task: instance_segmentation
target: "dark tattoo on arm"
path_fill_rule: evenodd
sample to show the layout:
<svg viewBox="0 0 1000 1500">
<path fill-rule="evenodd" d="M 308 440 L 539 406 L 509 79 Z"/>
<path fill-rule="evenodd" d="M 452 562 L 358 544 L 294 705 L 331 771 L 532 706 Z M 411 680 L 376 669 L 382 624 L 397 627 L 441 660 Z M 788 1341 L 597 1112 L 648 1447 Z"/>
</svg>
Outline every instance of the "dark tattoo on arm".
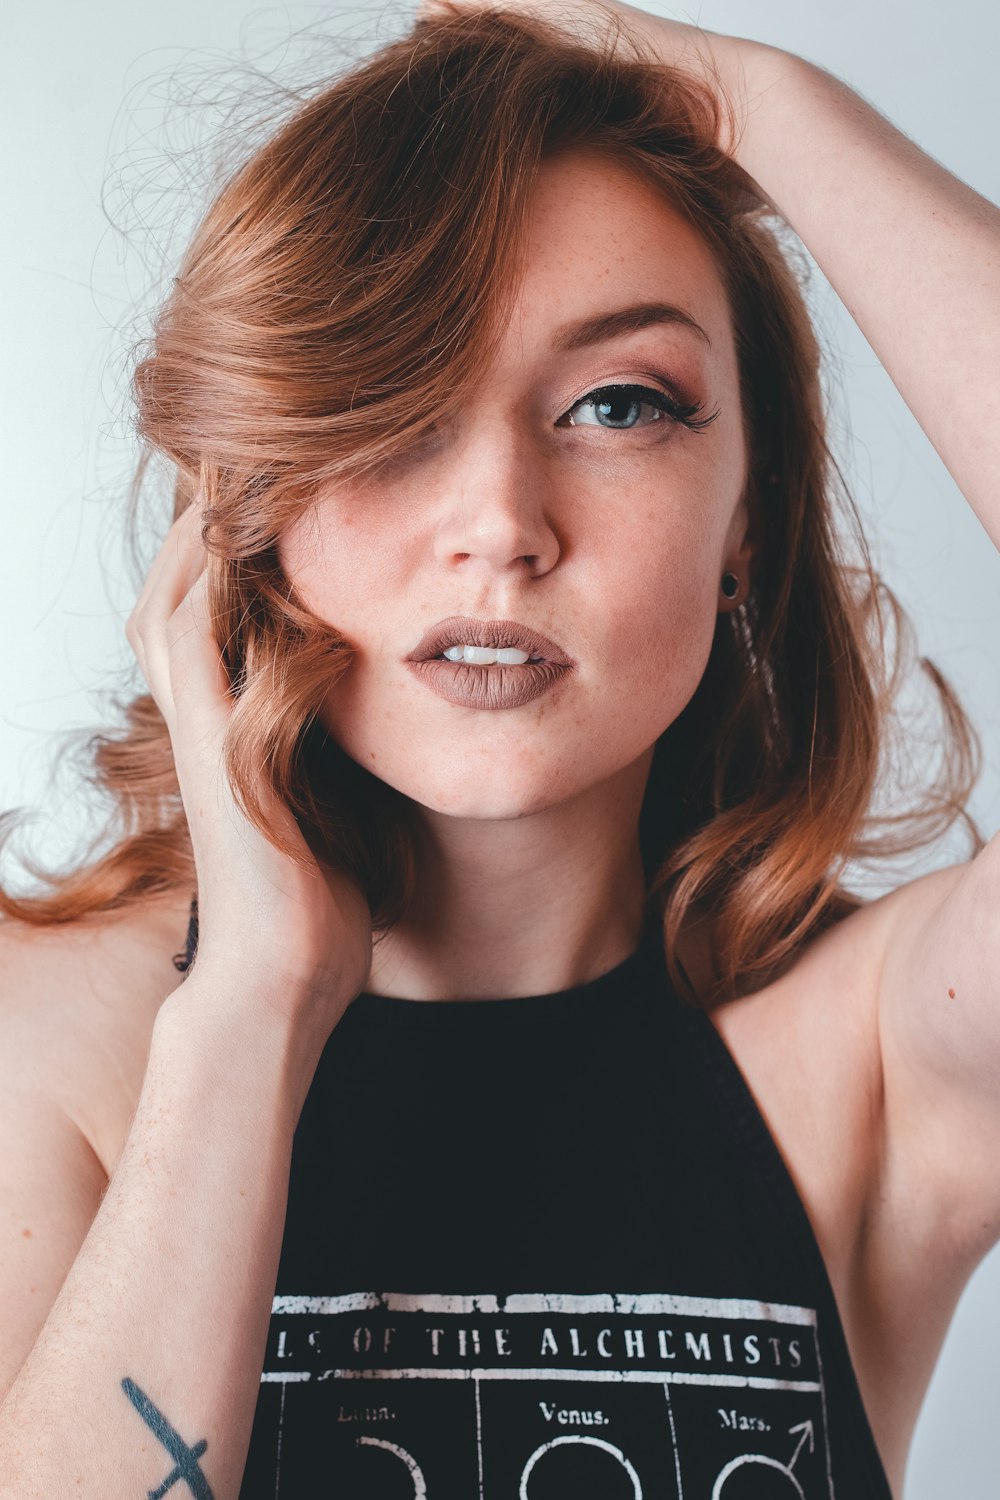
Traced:
<svg viewBox="0 0 1000 1500">
<path fill-rule="evenodd" d="M 121 1387 L 135 1408 L 175 1461 L 175 1466 L 157 1489 L 147 1492 L 148 1500 L 159 1500 L 178 1480 L 184 1480 L 197 1500 L 213 1500 L 212 1492 L 198 1462 L 208 1445 L 206 1440 L 201 1440 L 192 1447 L 188 1446 L 155 1405 L 130 1378 L 126 1377 L 121 1381 Z"/>
</svg>

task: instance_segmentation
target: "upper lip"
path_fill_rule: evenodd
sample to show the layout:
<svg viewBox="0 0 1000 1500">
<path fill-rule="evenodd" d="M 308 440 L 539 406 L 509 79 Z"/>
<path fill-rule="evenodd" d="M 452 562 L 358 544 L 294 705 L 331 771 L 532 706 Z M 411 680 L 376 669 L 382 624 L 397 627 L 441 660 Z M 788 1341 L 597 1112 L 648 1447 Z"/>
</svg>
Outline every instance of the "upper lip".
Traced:
<svg viewBox="0 0 1000 1500">
<path fill-rule="evenodd" d="M 429 629 L 414 650 L 406 657 L 406 661 L 422 661 L 436 658 L 451 646 L 459 644 L 491 648 L 513 647 L 557 665 L 572 666 L 572 660 L 549 638 L 537 631 L 517 621 L 501 619 L 486 620 L 463 616 L 453 616 L 438 622 Z"/>
</svg>

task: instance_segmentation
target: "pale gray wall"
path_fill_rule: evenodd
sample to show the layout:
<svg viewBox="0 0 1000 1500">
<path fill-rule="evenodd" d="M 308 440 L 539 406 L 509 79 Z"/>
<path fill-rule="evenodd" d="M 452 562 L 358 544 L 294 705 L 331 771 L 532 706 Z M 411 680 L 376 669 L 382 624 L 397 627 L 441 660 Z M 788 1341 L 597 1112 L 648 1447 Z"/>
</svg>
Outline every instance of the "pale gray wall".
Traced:
<svg viewBox="0 0 1000 1500">
<path fill-rule="evenodd" d="M 54 732 L 98 718 L 97 691 L 114 684 L 129 656 L 121 630 L 133 593 L 115 541 L 130 452 L 121 396 L 122 353 L 148 284 L 143 222 L 152 213 L 160 236 L 185 217 L 184 166 L 162 178 L 164 81 L 205 81 L 204 96 L 217 92 L 206 74 L 239 52 L 294 77 L 296 55 L 275 44 L 303 25 L 359 37 L 391 34 L 407 11 L 352 5 L 261 7 L 247 0 L 176 0 L 169 6 L 38 0 L 3 10 L 0 43 L 7 63 L 2 94 L 3 312 L 0 352 L 2 460 L 0 583 L 0 808 L 33 802 L 45 794 L 42 765 Z M 839 450 L 869 521 L 877 559 L 914 617 L 921 645 L 958 685 L 984 736 L 988 765 L 973 807 L 988 835 L 1000 826 L 1000 758 L 995 749 L 1000 718 L 1000 560 L 854 325 L 817 273 L 812 305 L 834 357 L 831 380 L 842 422 L 854 437 Z M 755 0 L 708 0 L 699 11 L 650 6 L 717 30 L 757 37 L 805 54 L 848 79 L 930 152 L 993 200 L 1000 200 L 996 72 L 1000 48 L 1000 11 L 988 0 L 961 0 L 944 10 L 930 0 Z M 921 1418 L 910 1467 L 906 1500 L 991 1500 L 996 1491 L 994 1437 L 1000 1397 L 993 1351 L 1000 1346 L 1000 1258 L 998 1251 L 984 1262 L 963 1299 Z M 47 800 L 46 844 L 60 850 L 79 826 L 79 801 L 70 783 Z M 181 147 L 211 125 L 211 110 L 175 117 L 174 144 Z M 102 191 L 112 216 L 131 225 L 130 250 L 102 213 Z M 173 196 L 157 202 L 157 181 L 172 183 Z"/>
</svg>

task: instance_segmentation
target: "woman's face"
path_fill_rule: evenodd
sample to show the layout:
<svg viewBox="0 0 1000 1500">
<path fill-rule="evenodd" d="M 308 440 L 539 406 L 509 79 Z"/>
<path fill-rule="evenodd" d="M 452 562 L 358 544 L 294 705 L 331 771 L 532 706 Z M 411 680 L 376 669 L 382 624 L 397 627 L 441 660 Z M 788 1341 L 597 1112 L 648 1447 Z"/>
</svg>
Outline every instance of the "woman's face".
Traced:
<svg viewBox="0 0 1000 1500">
<path fill-rule="evenodd" d="M 545 165 L 534 198 L 524 275 L 498 355 L 483 384 L 456 393 L 450 422 L 377 479 L 330 488 L 285 534 L 280 544 L 281 563 L 303 602 L 345 637 L 357 654 L 329 695 L 322 717 L 338 743 L 354 760 L 425 808 L 457 817 L 502 820 L 540 811 L 631 770 L 645 775 L 652 745 L 689 701 L 707 664 L 727 567 L 747 579 L 746 463 L 733 336 L 724 290 L 710 252 L 695 230 L 638 175 L 602 153 L 575 151 Z M 457 616 L 517 623 L 555 643 L 570 666 L 440 664 L 416 667 L 407 660 L 433 626 Z M 699 403 L 698 419 L 719 414 L 703 431 L 690 430 L 669 414 L 669 404 Z M 477 646 L 475 625 L 458 627 L 458 644 Z M 643 389 L 593 395 L 610 386 Z M 465 683 L 474 702 L 456 701 Z"/>
</svg>

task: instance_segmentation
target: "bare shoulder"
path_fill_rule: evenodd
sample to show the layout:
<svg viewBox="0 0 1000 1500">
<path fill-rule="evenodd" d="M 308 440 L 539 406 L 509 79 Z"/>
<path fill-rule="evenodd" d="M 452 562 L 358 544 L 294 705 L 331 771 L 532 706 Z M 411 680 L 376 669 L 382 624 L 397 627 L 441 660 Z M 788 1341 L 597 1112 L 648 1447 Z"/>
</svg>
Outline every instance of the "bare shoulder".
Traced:
<svg viewBox="0 0 1000 1500">
<path fill-rule="evenodd" d="M 872 1112 L 880 1110 L 882 1093 L 879 1000 L 882 971 L 891 942 L 939 904 L 955 884 L 965 865 L 943 868 L 903 884 L 876 899 L 869 900 L 803 944 L 785 972 L 763 988 L 728 1001 L 713 1011 L 713 1019 L 727 1043 L 733 1044 L 752 1071 L 764 1070 L 780 1091 L 779 1079 L 791 1069 L 810 1089 L 826 1079 L 835 1098 L 854 1098 Z"/>
<path fill-rule="evenodd" d="M 952 866 L 920 877 L 862 905 L 804 945 L 785 973 L 762 989 L 727 1002 L 713 1012 L 713 1022 L 743 1072 L 792 1173 L 812 1219 L 834 1280 L 847 1277 L 856 1261 L 857 1237 L 870 1226 L 871 1207 L 882 1191 L 885 1136 L 885 1078 L 879 991 L 889 947 L 952 889 L 965 866 Z"/>
<path fill-rule="evenodd" d="M 878 975 L 895 894 L 865 904 L 805 944 L 780 977 L 758 990 L 723 1003 L 712 1012 L 713 1022 L 742 1071 L 805 1202 L 829 1262 L 851 1254 L 843 1228 L 860 1214 L 872 1165 L 873 1123 L 879 1113 L 881 1092 L 876 1006 Z"/>
<path fill-rule="evenodd" d="M 962 1283 L 942 1276 L 927 1231 L 928 1205 L 917 1192 L 898 1193 L 887 1165 L 893 1158 L 879 995 L 886 956 L 933 912 L 955 887 L 966 867 L 958 864 L 919 877 L 856 909 L 804 946 L 783 976 L 755 993 L 728 1002 L 713 1013 L 713 1021 L 743 1073 L 787 1165 L 812 1224 L 832 1284 L 869 1418 L 896 1492 L 901 1485 L 907 1449 L 921 1402 Z"/>
<path fill-rule="evenodd" d="M 0 1039 L 34 1087 L 57 1102 L 85 1137 L 108 1176 L 114 1168 L 144 1076 L 152 1027 L 159 1007 L 181 980 L 171 958 L 185 945 L 189 897 L 176 894 L 158 897 L 122 913 L 60 926 L 39 928 L 15 921 L 0 921 Z"/>
</svg>

